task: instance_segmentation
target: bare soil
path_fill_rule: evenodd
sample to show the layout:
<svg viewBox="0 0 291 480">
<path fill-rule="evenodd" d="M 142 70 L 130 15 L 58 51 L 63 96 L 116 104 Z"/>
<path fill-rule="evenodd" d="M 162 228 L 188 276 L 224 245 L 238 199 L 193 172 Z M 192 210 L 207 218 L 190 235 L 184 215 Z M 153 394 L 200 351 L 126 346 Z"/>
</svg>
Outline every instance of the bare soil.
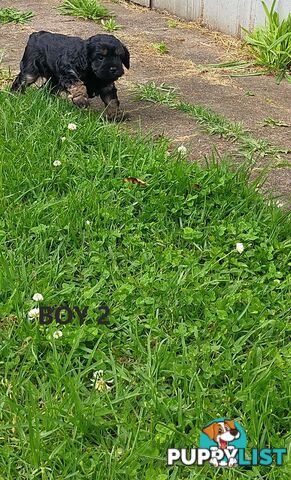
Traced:
<svg viewBox="0 0 291 480">
<path fill-rule="evenodd" d="M 291 86 L 286 81 L 277 86 L 274 76 L 230 77 L 226 71 L 214 70 L 202 73 L 198 65 L 245 58 L 246 53 L 238 39 L 210 31 L 194 23 L 178 22 L 177 28 L 169 28 L 167 22 L 170 17 L 165 14 L 121 2 L 102 1 L 116 16 L 117 23 L 123 25 L 123 29 L 115 33 L 128 47 L 131 53 L 131 68 L 118 83 L 120 100 L 125 110 L 129 112 L 131 120 L 124 124 L 124 128 L 134 131 L 139 130 L 145 133 L 151 132 L 155 135 L 163 134 L 171 139 L 174 146 L 182 144 L 188 147 L 190 160 L 200 160 L 215 148 L 221 155 L 232 153 L 235 162 L 240 161 L 236 145 L 223 139 L 207 135 L 197 123 L 186 115 L 163 106 L 137 101 L 132 88 L 134 84 L 153 80 L 158 84 L 166 82 L 179 88 L 183 100 L 209 107 L 231 120 L 243 122 L 245 128 L 256 138 L 264 138 L 283 149 L 291 150 L 291 141 L 290 128 L 264 126 L 264 120 L 270 117 L 291 125 Z M 4 65 L 16 72 L 28 37 L 33 31 L 44 30 L 80 36 L 84 38 L 104 31 L 100 25 L 93 22 L 59 14 L 56 8 L 61 2 L 57 0 L 30 1 L 1 0 L 1 7 L 14 7 L 25 11 L 32 10 L 36 16 L 26 25 L 5 24 L 0 26 L 0 48 L 5 50 Z M 278 197 L 287 206 L 291 188 L 291 153 L 283 155 L 283 162 L 274 164 L 270 168 L 264 190 Z M 161 55 L 154 50 L 152 43 L 165 42 L 169 50 L 168 54 Z M 260 160 L 257 166 L 258 172 L 268 163 L 270 159 Z M 102 110 L 102 102 L 94 100 L 91 107 Z M 253 96 L 246 96 L 247 91 L 253 92 Z"/>
</svg>

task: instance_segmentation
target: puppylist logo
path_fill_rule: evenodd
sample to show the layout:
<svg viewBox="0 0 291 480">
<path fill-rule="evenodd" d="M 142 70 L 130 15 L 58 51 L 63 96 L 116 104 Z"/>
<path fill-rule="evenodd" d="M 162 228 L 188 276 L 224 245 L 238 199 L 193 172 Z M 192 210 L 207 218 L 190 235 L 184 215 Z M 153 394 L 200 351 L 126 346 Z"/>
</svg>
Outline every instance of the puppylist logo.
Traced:
<svg viewBox="0 0 291 480">
<path fill-rule="evenodd" d="M 186 448 L 180 449 L 169 449 L 167 459 L 168 466 L 172 466 L 175 462 L 179 461 L 185 466 L 190 466 L 195 465 L 202 466 L 206 462 L 215 467 L 227 467 L 229 468 L 239 466 L 270 466 L 274 464 L 280 467 L 283 463 L 283 458 L 287 452 L 287 448 L 275 448 L 251 449 L 249 458 L 246 451 L 247 445 L 247 436 L 243 427 L 237 422 L 232 419 L 223 418 L 219 418 L 207 424 L 202 430 L 200 436 L 200 444 L 199 448 L 193 448 L 188 453 Z"/>
</svg>

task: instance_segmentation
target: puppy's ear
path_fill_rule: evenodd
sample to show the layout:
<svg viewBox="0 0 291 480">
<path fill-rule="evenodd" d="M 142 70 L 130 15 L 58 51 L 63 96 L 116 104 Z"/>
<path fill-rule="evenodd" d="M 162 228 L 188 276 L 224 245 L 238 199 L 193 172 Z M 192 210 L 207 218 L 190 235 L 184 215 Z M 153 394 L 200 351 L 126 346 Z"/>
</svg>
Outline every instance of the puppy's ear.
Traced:
<svg viewBox="0 0 291 480">
<path fill-rule="evenodd" d="M 213 440 L 215 437 L 215 423 L 213 423 L 208 426 L 203 428 L 202 431 L 204 433 L 208 436 L 210 440 Z"/>
<path fill-rule="evenodd" d="M 87 54 L 89 58 L 96 52 L 96 41 L 94 37 L 94 36 L 87 39 L 85 43 L 87 51 Z"/>
<path fill-rule="evenodd" d="M 124 66 L 128 69 L 130 68 L 130 55 L 129 51 L 125 45 L 123 44 L 122 43 L 123 51 L 123 52 L 121 56 L 122 62 Z"/>
<path fill-rule="evenodd" d="M 230 420 L 225 420 L 224 423 L 231 429 L 236 429 L 234 420 L 232 419 Z"/>
</svg>

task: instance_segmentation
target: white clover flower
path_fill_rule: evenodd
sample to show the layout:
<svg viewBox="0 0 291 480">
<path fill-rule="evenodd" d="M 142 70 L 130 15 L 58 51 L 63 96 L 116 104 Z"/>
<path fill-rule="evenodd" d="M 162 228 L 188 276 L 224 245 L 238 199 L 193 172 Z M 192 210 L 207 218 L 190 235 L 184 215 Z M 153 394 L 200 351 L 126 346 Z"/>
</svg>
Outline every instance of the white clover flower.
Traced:
<svg viewBox="0 0 291 480">
<path fill-rule="evenodd" d="M 53 333 L 53 338 L 58 339 L 62 337 L 63 335 L 63 334 L 61 330 L 58 330 Z"/>
<path fill-rule="evenodd" d="M 87 219 L 85 223 L 87 224 L 85 225 L 90 225 L 91 222 L 88 220 Z"/>
<path fill-rule="evenodd" d="M 93 377 L 91 380 L 92 386 L 98 391 L 102 392 L 106 391 L 110 391 L 114 382 L 113 380 L 104 380 L 103 375 L 104 374 L 103 370 L 98 370 L 100 371 L 96 371 L 93 373 Z"/>
<path fill-rule="evenodd" d="M 244 250 L 244 246 L 243 243 L 236 243 L 236 248 L 237 252 L 241 254 Z"/>
<path fill-rule="evenodd" d="M 38 293 L 35 293 L 32 298 L 33 298 L 34 301 L 39 302 L 43 301 L 43 299 L 44 299 L 42 294 Z"/>
<path fill-rule="evenodd" d="M 183 155 L 186 155 L 187 151 L 187 148 L 183 145 L 182 145 L 178 147 L 177 151 Z"/>
<path fill-rule="evenodd" d="M 63 143 L 66 139 L 66 137 L 64 136 L 62 137 L 61 138 L 61 142 Z"/>
<path fill-rule="evenodd" d="M 70 130 L 72 130 L 72 131 L 77 129 L 77 125 L 74 123 L 69 123 L 67 128 Z"/>
<path fill-rule="evenodd" d="M 61 161 L 57 160 L 56 159 L 53 163 L 53 167 L 54 165 L 56 167 L 61 165 Z"/>
<path fill-rule="evenodd" d="M 39 314 L 40 312 L 39 308 L 35 308 L 31 309 L 28 313 L 28 318 L 31 320 L 39 318 Z"/>
</svg>

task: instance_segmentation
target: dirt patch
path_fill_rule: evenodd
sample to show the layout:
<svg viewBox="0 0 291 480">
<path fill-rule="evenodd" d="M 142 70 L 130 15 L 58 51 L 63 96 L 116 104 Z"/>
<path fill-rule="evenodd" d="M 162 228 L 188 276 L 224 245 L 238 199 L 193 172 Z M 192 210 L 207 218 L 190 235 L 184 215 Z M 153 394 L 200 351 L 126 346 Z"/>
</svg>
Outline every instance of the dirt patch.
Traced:
<svg viewBox="0 0 291 480">
<path fill-rule="evenodd" d="M 230 153 L 236 155 L 235 145 L 222 139 L 205 134 L 197 124 L 185 114 L 171 110 L 166 107 L 136 101 L 131 88 L 133 84 L 152 80 L 159 84 L 166 81 L 180 89 L 182 99 L 209 107 L 231 120 L 242 121 L 246 129 L 256 138 L 264 138 L 284 149 L 291 149 L 291 141 L 290 128 L 264 126 L 264 120 L 269 117 L 291 124 L 291 87 L 286 83 L 277 86 L 274 77 L 230 77 L 226 71 L 216 70 L 201 72 L 199 65 L 247 57 L 247 53 L 239 40 L 206 29 L 197 24 L 179 21 L 176 28 L 168 28 L 169 16 L 137 6 L 131 6 L 125 3 L 102 2 L 116 15 L 117 22 L 125 27 L 115 34 L 127 44 L 131 52 L 132 67 L 125 77 L 118 82 L 121 102 L 131 114 L 131 121 L 123 127 L 133 131 L 151 132 L 155 135 L 163 134 L 171 139 L 174 145 L 185 144 L 190 152 L 190 158 L 195 160 L 209 154 L 215 148 L 221 155 Z M 23 26 L 10 24 L 0 26 L 0 49 L 5 49 L 4 67 L 10 67 L 13 71 L 17 70 L 29 34 L 38 30 L 44 30 L 80 36 L 85 38 L 104 31 L 101 26 L 93 22 L 60 15 L 55 8 L 61 3 L 57 0 L 37 1 L 7 1 L 3 0 L 1 6 L 14 6 L 21 10 L 32 10 L 36 15 L 29 23 Z M 290 169 L 291 155 L 284 155 L 284 168 L 269 171 L 268 189 L 286 200 L 291 184 L 291 176 Z M 151 44 L 165 41 L 170 54 L 161 55 L 156 52 Z M 91 105 L 99 110 L 103 107 L 99 100 L 94 100 Z"/>
</svg>

